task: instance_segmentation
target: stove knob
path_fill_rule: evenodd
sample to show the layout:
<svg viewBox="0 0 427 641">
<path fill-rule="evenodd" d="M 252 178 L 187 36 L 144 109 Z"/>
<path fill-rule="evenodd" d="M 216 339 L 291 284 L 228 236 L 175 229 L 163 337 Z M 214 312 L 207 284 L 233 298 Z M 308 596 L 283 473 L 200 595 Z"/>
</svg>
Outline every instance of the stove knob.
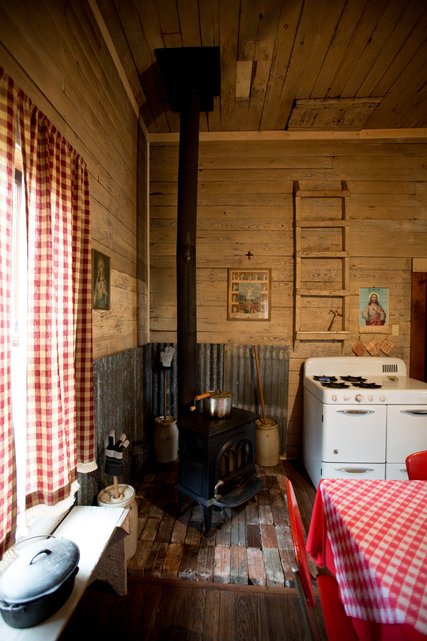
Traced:
<svg viewBox="0 0 427 641">
<path fill-rule="evenodd" d="M 332 401 L 337 401 L 337 396 L 338 395 L 334 394 L 332 396 Z"/>
<path fill-rule="evenodd" d="M 348 401 L 350 398 L 350 396 L 348 395 L 344 395 L 344 398 L 343 396 L 344 401 Z"/>
<path fill-rule="evenodd" d="M 386 397 L 384 395 L 380 395 L 379 398 L 381 402 L 385 402 L 386 401 Z"/>
<path fill-rule="evenodd" d="M 361 402 L 363 398 L 361 394 L 357 394 L 355 397 L 355 399 L 357 402 Z"/>
<path fill-rule="evenodd" d="M 373 396 L 372 395 L 368 395 L 368 401 L 373 401 Z"/>
</svg>

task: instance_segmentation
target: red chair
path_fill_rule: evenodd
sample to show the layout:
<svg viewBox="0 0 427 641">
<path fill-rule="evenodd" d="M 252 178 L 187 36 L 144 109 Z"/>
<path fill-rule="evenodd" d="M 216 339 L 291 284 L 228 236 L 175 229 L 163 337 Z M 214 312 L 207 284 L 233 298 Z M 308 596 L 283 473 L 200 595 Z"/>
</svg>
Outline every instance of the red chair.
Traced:
<svg viewBox="0 0 427 641">
<path fill-rule="evenodd" d="M 308 607 L 306 611 L 313 638 L 319 638 L 320 634 L 315 624 L 313 613 L 315 598 L 312 581 L 305 544 L 304 530 L 300 512 L 291 481 L 287 479 L 286 484 L 288 507 L 290 518 L 290 524 L 297 566 L 293 570 L 302 595 Z M 316 579 L 328 641 L 357 641 L 358 638 L 350 618 L 346 615 L 343 605 L 339 597 L 338 585 L 334 576 L 327 574 L 317 574 Z"/>
<path fill-rule="evenodd" d="M 407 456 L 405 460 L 408 477 L 411 480 L 427 480 L 427 450 L 423 450 L 418 452 L 413 453 Z"/>
</svg>

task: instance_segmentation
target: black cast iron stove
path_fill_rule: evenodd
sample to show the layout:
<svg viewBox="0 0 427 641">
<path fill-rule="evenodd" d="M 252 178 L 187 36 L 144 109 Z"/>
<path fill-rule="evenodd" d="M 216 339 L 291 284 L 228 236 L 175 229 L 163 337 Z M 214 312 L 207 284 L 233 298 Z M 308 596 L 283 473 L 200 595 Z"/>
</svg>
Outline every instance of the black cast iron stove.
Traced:
<svg viewBox="0 0 427 641">
<path fill-rule="evenodd" d="M 179 490 L 203 506 L 204 514 L 204 535 L 209 536 L 211 532 L 212 520 L 212 510 L 238 507 L 254 497 L 261 489 L 261 481 L 256 475 L 254 451 L 255 445 L 256 415 L 248 411 L 233 407 L 229 416 L 225 418 L 214 418 L 201 414 L 192 414 L 178 419 L 179 437 Z"/>
</svg>

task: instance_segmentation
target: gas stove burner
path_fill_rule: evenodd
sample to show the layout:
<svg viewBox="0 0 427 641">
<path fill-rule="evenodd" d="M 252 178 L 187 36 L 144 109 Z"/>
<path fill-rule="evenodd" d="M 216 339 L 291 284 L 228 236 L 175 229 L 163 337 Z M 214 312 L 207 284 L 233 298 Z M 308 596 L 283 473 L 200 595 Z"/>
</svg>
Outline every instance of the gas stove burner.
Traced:
<svg viewBox="0 0 427 641">
<path fill-rule="evenodd" d="M 377 389 L 382 387 L 382 385 L 374 383 L 366 382 L 353 382 L 353 386 L 360 388 L 367 389 Z"/>
<path fill-rule="evenodd" d="M 361 376 L 352 376 L 348 375 L 346 376 L 340 376 L 341 380 L 348 382 L 355 383 L 362 383 L 366 381 L 366 378 L 364 378 Z"/>
<path fill-rule="evenodd" d="M 333 376 L 319 375 L 321 376 L 313 376 L 313 379 L 322 383 L 332 383 L 337 382 L 337 377 Z"/>
<path fill-rule="evenodd" d="M 321 386 L 334 389 L 345 389 L 350 387 L 350 385 L 348 385 L 342 382 L 325 382 L 321 384 L 323 385 Z"/>
</svg>

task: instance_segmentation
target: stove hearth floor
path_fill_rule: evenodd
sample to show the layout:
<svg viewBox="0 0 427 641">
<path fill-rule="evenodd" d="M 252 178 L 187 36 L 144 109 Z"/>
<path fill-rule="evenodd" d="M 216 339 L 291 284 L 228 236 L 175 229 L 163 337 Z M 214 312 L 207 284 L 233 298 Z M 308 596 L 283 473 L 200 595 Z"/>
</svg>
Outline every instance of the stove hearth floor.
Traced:
<svg viewBox="0 0 427 641">
<path fill-rule="evenodd" d="M 203 507 L 187 497 L 181 498 L 177 489 L 178 463 L 161 465 L 155 464 L 145 473 L 141 483 L 135 485 L 139 510 L 137 552 L 128 565 L 128 573 L 159 578 L 230 584 L 269 586 L 293 586 L 293 577 L 291 567 L 293 560 L 293 549 L 285 497 L 286 463 L 267 468 L 256 466 L 257 474 L 262 484 L 262 489 L 255 497 L 240 507 L 221 510 L 214 509 L 212 515 L 212 537 L 204 538 L 202 531 L 204 520 Z M 305 496 L 309 496 L 310 510 L 315 492 L 306 476 L 297 478 Z"/>
</svg>

